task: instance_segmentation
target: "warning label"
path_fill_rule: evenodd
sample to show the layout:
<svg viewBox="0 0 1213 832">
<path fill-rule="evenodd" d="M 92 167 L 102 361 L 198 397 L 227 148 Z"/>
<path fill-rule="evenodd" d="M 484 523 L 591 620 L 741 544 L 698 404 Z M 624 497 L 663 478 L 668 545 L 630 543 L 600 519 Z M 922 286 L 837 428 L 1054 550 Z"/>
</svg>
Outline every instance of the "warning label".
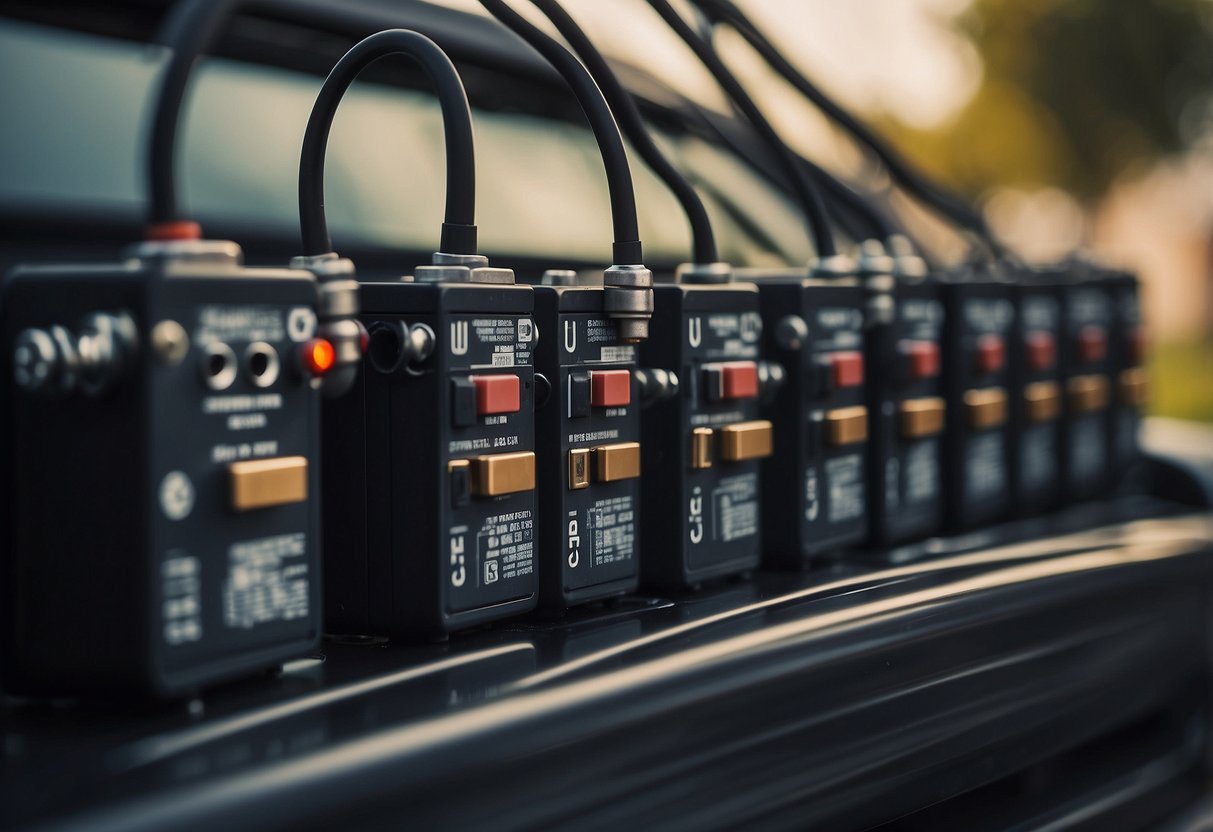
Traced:
<svg viewBox="0 0 1213 832">
<path fill-rule="evenodd" d="M 250 629 L 260 624 L 297 619 L 309 614 L 309 578 L 306 557 L 306 534 L 294 533 L 234 544 L 229 548 L 228 573 L 223 585 L 224 622 L 227 627 L 237 629 Z"/>
<path fill-rule="evenodd" d="M 759 511 L 757 499 L 758 493 L 758 474 L 752 473 L 726 478 L 712 491 L 712 503 L 714 511 L 714 518 L 713 530 L 715 539 L 726 542 L 758 534 Z"/>
</svg>

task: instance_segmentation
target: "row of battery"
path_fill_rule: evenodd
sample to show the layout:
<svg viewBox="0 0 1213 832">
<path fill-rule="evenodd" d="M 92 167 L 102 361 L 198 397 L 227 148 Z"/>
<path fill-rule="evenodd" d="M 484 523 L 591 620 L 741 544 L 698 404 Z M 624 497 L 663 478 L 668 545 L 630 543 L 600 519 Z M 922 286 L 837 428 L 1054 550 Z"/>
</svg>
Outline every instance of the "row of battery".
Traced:
<svg viewBox="0 0 1213 832">
<path fill-rule="evenodd" d="M 730 283 L 690 272 L 678 283 L 657 283 L 651 338 L 639 346 L 622 342 L 602 307 L 602 288 L 568 285 L 451 287 L 438 292 L 435 314 L 422 316 L 393 304 L 389 287 L 364 286 L 364 320 L 371 333 L 371 366 L 360 377 L 361 394 L 332 404 L 324 429 L 343 436 L 350 421 L 368 426 L 364 457 L 342 450 L 325 458 L 326 475 L 348 494 L 365 495 L 368 510 L 325 513 L 329 629 L 403 637 L 446 632 L 543 607 L 553 610 L 648 588 L 690 587 L 761 566 L 801 568 L 850 549 L 885 547 L 1048 510 L 1067 502 L 1103 496 L 1128 483 L 1145 385 L 1135 279 L 1078 263 L 1053 270 L 934 279 L 916 261 L 869 254 L 855 266 L 835 260 L 813 274 L 744 274 Z M 395 361 L 393 347 L 420 325 L 435 347 L 420 366 Z M 377 512 L 375 495 L 394 495 Z"/>
<path fill-rule="evenodd" d="M 116 265 L 23 267 L 5 283 L 1 329 L 15 368 L 5 387 L 4 681 L 10 692 L 48 694 L 139 689 L 174 695 L 313 649 L 321 633 L 429 639 L 541 608 L 551 611 L 643 590 L 686 589 L 765 566 L 794 569 L 1051 509 L 1133 487 L 1145 383 L 1137 283 L 1134 277 L 1078 262 L 1047 270 L 929 274 L 920 260 L 868 250 L 855 262 L 835 257 L 805 273 L 689 268 L 676 281 L 656 282 L 649 339 L 630 343 L 606 310 L 605 289 L 553 271 L 532 287 L 485 263 L 422 268 L 404 281 L 318 283 L 307 270 L 245 269 L 233 245 L 185 241 L 145 245 Z M 322 402 L 317 392 L 335 357 L 325 336 L 362 331 L 364 357 L 354 352 L 352 390 Z M 216 367 L 216 354 L 249 356 L 251 375 Z M 270 380 L 257 357 L 279 356 Z M 82 320 L 76 333 L 53 322 Z"/>
</svg>

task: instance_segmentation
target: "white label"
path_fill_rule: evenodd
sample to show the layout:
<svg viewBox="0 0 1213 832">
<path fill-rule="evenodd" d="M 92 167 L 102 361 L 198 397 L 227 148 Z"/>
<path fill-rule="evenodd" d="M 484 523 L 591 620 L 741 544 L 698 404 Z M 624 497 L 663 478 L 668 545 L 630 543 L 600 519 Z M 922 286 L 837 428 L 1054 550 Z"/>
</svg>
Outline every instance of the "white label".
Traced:
<svg viewBox="0 0 1213 832">
<path fill-rule="evenodd" d="M 828 520 L 832 523 L 852 520 L 863 516 L 865 502 L 863 469 L 861 456 L 857 454 L 829 460 L 826 464 L 826 473 L 829 484 L 829 503 Z"/>
<path fill-rule="evenodd" d="M 989 432 L 971 437 L 965 462 L 968 494 L 975 499 L 983 499 L 997 495 L 1005 489 L 1005 467 L 1003 463 L 1003 447 L 1002 434 L 998 432 Z"/>
<path fill-rule="evenodd" d="M 198 558 L 186 554 L 180 550 L 172 550 L 161 566 L 163 635 L 166 643 L 171 646 L 198 641 L 202 638 L 200 564 Z"/>
<path fill-rule="evenodd" d="M 294 533 L 233 544 L 229 550 L 228 562 L 229 570 L 223 586 L 224 620 L 227 627 L 237 629 L 250 629 L 260 624 L 298 619 L 309 614 L 309 578 L 306 557 L 306 534 Z"/>
</svg>

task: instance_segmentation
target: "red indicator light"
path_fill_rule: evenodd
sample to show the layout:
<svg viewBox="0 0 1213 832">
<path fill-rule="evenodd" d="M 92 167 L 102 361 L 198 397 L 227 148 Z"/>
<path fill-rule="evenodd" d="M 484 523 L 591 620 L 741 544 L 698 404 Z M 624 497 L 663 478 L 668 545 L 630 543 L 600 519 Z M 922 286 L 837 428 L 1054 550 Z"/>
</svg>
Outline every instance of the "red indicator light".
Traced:
<svg viewBox="0 0 1213 832">
<path fill-rule="evenodd" d="M 313 338 L 303 346 L 303 360 L 306 367 L 313 375 L 322 376 L 334 366 L 336 357 L 334 347 L 331 342 L 323 338 Z"/>
</svg>

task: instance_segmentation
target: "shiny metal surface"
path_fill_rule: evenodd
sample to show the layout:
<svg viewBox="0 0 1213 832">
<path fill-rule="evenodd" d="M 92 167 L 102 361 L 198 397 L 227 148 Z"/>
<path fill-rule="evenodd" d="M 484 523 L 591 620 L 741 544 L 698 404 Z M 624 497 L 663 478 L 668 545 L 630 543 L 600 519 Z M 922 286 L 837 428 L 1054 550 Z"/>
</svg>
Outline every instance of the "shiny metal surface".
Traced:
<svg viewBox="0 0 1213 832">
<path fill-rule="evenodd" d="M 593 816 L 604 827 L 645 817 L 712 827 L 782 817 L 873 824 L 928 805 L 1024 761 L 1021 755 L 1068 747 L 1158 707 L 1204 682 L 1208 614 L 1213 528 L 1207 515 L 1156 516 L 1169 507 L 1147 501 L 1128 502 L 841 563 L 817 573 L 762 574 L 679 598 L 629 598 L 552 620 L 523 619 L 425 646 L 352 639 L 326 644 L 323 656 L 294 663 L 271 678 L 248 680 L 174 706 L 91 706 L 6 702 L 1 711 L 4 756 L 0 790 L 8 823 L 63 822 L 70 828 L 232 828 L 323 823 L 493 824 L 498 828 L 567 824 Z M 1111 525 L 1097 521 L 1137 514 L 1144 518 Z"/>
</svg>

